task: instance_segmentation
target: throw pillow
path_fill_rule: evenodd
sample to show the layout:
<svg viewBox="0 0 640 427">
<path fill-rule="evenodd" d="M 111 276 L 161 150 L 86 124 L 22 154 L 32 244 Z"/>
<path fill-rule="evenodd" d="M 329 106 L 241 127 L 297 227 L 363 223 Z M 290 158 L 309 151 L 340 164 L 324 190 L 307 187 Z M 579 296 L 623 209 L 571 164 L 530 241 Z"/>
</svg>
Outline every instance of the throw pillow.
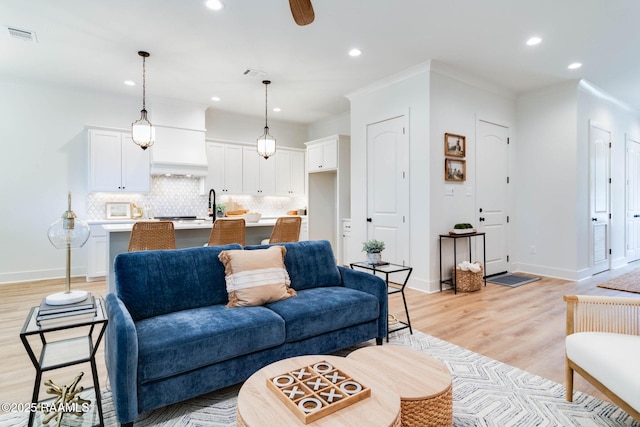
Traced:
<svg viewBox="0 0 640 427">
<path fill-rule="evenodd" d="M 226 307 L 257 306 L 295 296 L 297 292 L 290 288 L 290 279 L 284 264 L 284 257 L 286 253 L 286 248 L 282 246 L 273 246 L 266 249 L 248 251 L 242 250 L 227 250 L 220 252 L 218 257 L 225 267 L 225 280 L 229 301 Z"/>
</svg>

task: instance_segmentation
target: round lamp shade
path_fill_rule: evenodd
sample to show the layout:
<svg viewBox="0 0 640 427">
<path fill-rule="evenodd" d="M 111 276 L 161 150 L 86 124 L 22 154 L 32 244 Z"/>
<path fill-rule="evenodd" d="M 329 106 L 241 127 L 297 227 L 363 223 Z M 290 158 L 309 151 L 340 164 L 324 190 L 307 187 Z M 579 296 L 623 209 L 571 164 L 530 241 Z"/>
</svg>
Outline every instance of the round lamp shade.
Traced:
<svg viewBox="0 0 640 427">
<path fill-rule="evenodd" d="M 78 248 L 83 246 L 88 240 L 90 233 L 90 228 L 87 222 L 74 216 L 73 211 L 68 211 L 59 219 L 50 226 L 48 230 L 48 237 L 53 246 L 59 249 L 69 248 Z M 68 217 L 68 212 L 71 212 L 72 217 Z"/>
</svg>

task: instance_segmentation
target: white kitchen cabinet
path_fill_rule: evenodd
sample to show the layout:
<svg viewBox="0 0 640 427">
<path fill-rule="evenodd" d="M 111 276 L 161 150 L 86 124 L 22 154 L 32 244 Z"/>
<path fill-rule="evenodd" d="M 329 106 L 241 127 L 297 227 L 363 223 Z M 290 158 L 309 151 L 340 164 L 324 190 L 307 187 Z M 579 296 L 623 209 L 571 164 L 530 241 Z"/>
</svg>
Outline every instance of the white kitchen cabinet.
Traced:
<svg viewBox="0 0 640 427">
<path fill-rule="evenodd" d="M 292 196 L 304 196 L 305 192 L 305 157 L 304 152 L 290 150 L 280 149 L 275 153 L 276 181 L 275 185 L 277 195 Z"/>
<path fill-rule="evenodd" d="M 242 172 L 243 176 L 242 183 L 244 195 L 272 196 L 276 194 L 276 162 L 274 158 L 265 159 L 259 155 L 254 147 L 243 147 Z"/>
<path fill-rule="evenodd" d="M 87 245 L 88 251 L 86 280 L 89 281 L 104 280 L 106 274 L 106 270 L 108 259 L 106 251 L 106 233 L 101 224 L 92 224 L 90 227 L 91 233 Z"/>
<path fill-rule="evenodd" d="M 307 170 L 309 173 L 326 171 L 329 170 L 335 170 L 338 166 L 338 138 L 330 138 L 309 142 L 307 144 L 307 157 L 308 161 L 307 166 Z"/>
<path fill-rule="evenodd" d="M 88 133 L 89 145 L 89 192 L 150 192 L 150 158 L 148 150 L 143 150 L 132 141 L 130 133 L 115 130 L 89 129 Z"/>
<path fill-rule="evenodd" d="M 243 188 L 243 170 L 242 166 L 243 158 L 243 151 L 242 146 L 217 142 L 207 142 L 208 175 L 207 176 L 207 188 L 213 188 L 217 194 L 242 194 Z"/>
<path fill-rule="evenodd" d="M 308 142 L 307 143 L 307 188 L 309 240 L 328 240 L 331 244 L 338 262 L 342 262 L 344 258 L 343 253 L 341 219 L 350 218 L 350 137 L 341 135 L 336 135 Z M 322 151 L 323 163 L 313 163 L 312 157 L 318 158 Z M 326 156 L 329 162 L 323 162 Z M 315 164 L 315 168 L 311 166 Z"/>
</svg>

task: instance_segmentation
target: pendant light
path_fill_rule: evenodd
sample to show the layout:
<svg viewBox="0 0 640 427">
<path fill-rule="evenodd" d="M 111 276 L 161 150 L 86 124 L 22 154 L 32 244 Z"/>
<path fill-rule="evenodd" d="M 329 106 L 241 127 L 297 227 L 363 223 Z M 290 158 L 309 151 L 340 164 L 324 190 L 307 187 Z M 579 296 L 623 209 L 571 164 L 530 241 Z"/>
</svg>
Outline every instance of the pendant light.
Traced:
<svg viewBox="0 0 640 427">
<path fill-rule="evenodd" d="M 267 116 L 267 88 L 271 81 L 265 80 L 262 82 L 265 86 L 265 122 L 264 133 L 257 140 L 257 150 L 258 154 L 266 159 L 275 154 L 276 150 L 276 139 L 269 134 L 269 130 Z"/>
<path fill-rule="evenodd" d="M 153 145 L 155 141 L 155 130 L 147 118 L 147 112 L 145 104 L 146 92 L 146 58 L 150 56 L 149 52 L 139 51 L 137 54 L 143 58 L 143 101 L 140 119 L 132 123 L 132 136 L 133 142 L 140 146 L 144 150 Z"/>
</svg>

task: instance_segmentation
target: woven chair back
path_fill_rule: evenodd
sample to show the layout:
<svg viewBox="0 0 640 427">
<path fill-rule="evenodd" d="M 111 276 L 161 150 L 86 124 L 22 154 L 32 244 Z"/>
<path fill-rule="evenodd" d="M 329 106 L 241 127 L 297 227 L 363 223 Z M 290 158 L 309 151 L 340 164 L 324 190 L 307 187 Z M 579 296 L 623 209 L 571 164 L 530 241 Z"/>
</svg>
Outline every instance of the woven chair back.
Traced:
<svg viewBox="0 0 640 427">
<path fill-rule="evenodd" d="M 153 250 L 176 249 L 174 224 L 170 221 L 155 221 L 153 222 L 138 222 L 134 223 L 131 234 L 128 249 L 129 252 L 146 250 Z"/>
<path fill-rule="evenodd" d="M 210 246 L 217 246 L 235 243 L 245 246 L 246 223 L 243 217 L 238 219 L 219 219 L 214 222 L 209 239 L 208 244 Z"/>
<path fill-rule="evenodd" d="M 269 244 L 289 242 L 297 242 L 299 239 L 301 224 L 301 217 L 292 216 L 290 217 L 279 217 L 276 222 L 269 240 Z"/>
</svg>

